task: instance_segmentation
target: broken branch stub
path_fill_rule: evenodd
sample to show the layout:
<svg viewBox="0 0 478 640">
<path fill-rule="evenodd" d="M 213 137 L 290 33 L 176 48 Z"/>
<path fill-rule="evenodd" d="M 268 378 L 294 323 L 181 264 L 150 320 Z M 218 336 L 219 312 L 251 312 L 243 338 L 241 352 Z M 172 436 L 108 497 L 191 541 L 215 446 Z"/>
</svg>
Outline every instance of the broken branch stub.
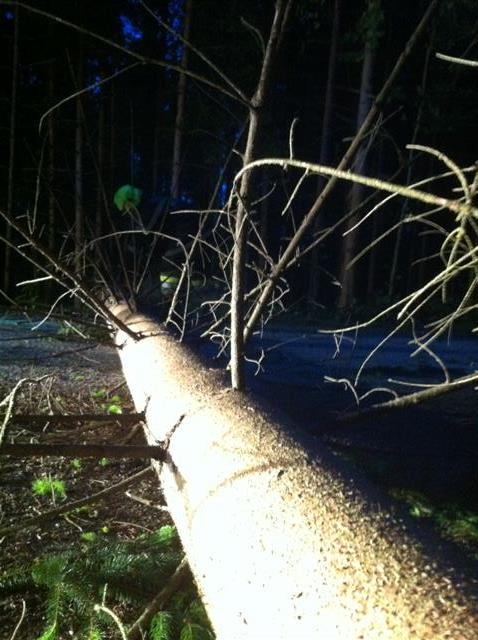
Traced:
<svg viewBox="0 0 478 640">
<path fill-rule="evenodd" d="M 248 397 L 225 387 L 222 374 L 211 370 L 153 322 L 120 306 L 112 310 L 134 331 L 148 337 L 135 342 L 120 330 L 116 336 L 122 366 L 138 412 L 144 410 L 149 443 L 166 445 L 169 454 L 163 464 L 156 463 L 166 502 L 176 525 L 201 594 L 219 640 L 310 639 L 314 638 L 375 640 L 413 638 L 424 640 L 452 639 L 471 640 L 478 637 L 477 586 L 470 567 L 462 565 L 452 549 L 393 510 L 373 489 L 326 450 L 320 450 L 292 431 L 284 419 L 279 420 Z"/>
</svg>

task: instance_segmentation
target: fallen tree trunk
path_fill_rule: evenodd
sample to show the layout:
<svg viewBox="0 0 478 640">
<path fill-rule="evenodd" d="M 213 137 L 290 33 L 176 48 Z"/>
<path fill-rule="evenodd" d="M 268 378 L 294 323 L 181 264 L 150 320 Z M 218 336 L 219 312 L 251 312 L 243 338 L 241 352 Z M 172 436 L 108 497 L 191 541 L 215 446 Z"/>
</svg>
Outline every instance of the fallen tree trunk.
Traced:
<svg viewBox="0 0 478 640">
<path fill-rule="evenodd" d="M 123 369 L 138 412 L 145 412 L 149 443 L 167 446 L 167 462 L 157 464 L 162 488 L 217 636 L 221 640 L 361 639 L 474 640 L 478 637 L 477 587 L 470 568 L 462 566 L 452 549 L 393 510 L 369 486 L 326 450 L 315 450 L 292 435 L 286 424 L 243 394 L 226 388 L 221 374 L 208 369 L 185 347 L 179 344 L 158 325 L 119 306 L 113 310 L 129 328 L 142 333 L 143 339 L 135 342 L 121 330 L 116 337 Z"/>
</svg>

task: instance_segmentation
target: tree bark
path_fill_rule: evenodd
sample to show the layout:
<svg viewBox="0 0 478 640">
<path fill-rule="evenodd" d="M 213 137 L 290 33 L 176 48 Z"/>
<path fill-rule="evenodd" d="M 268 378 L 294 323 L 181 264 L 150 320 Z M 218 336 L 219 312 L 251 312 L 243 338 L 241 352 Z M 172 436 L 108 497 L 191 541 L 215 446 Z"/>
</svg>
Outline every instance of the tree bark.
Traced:
<svg viewBox="0 0 478 640">
<path fill-rule="evenodd" d="M 335 98 L 335 90 L 341 13 L 341 4 L 342 0 L 335 0 L 334 5 L 334 14 L 328 64 L 327 81 L 325 96 L 321 135 L 319 159 L 319 164 L 324 165 L 331 165 L 331 132 L 333 117 L 333 109 Z M 312 306 L 317 302 L 318 290 L 318 273 L 319 249 L 317 245 L 311 252 L 308 291 L 308 298 L 309 302 Z M 317 217 L 314 224 L 314 235 L 318 233 L 321 221 L 319 216 Z M 320 178 L 319 189 L 323 188 L 324 178 Z"/>
<path fill-rule="evenodd" d="M 471 560 L 461 565 L 449 547 L 394 510 L 371 486 L 314 441 L 294 432 L 289 424 L 244 394 L 225 387 L 222 375 L 203 365 L 186 347 L 173 339 L 158 325 L 119 306 L 112 311 L 133 330 L 147 337 L 135 342 L 121 332 L 115 335 L 124 372 L 138 411 L 145 411 L 149 443 L 166 443 L 169 460 L 156 466 L 167 505 L 176 525 L 218 640 L 265 640 L 366 638 L 372 640 L 415 638 L 422 640 L 475 640 L 478 633 L 478 589 Z"/>
<path fill-rule="evenodd" d="M 305 216 L 294 235 L 286 247 L 281 256 L 268 275 L 267 283 L 256 300 L 245 324 L 244 331 L 243 343 L 247 342 L 251 336 L 263 313 L 266 306 L 273 295 L 276 285 L 283 273 L 293 261 L 297 249 L 306 233 L 314 222 L 324 203 L 337 183 L 338 178 L 331 177 Z M 336 169 L 344 170 L 349 166 L 364 138 L 368 133 L 378 113 L 382 103 L 402 68 L 428 24 L 431 18 L 439 5 L 439 0 L 431 0 L 421 20 L 406 44 L 388 77 L 377 96 L 360 130 L 354 138 Z"/>
<path fill-rule="evenodd" d="M 170 193 L 171 201 L 177 200 L 179 193 L 179 178 L 181 169 L 185 115 L 185 104 L 186 98 L 187 78 L 185 74 L 180 74 L 178 82 L 177 104 L 173 148 L 172 172 Z M 193 0 L 186 0 L 185 11 L 184 34 L 184 39 L 188 42 L 190 38 L 192 15 Z M 181 62 L 181 69 L 187 69 L 189 60 L 189 47 L 183 44 L 183 50 Z"/>
<path fill-rule="evenodd" d="M 75 163 L 74 196 L 75 224 L 74 231 L 74 261 L 75 271 L 77 275 L 81 275 L 83 270 L 84 227 L 83 196 L 83 115 L 81 100 L 81 96 L 77 96 L 75 102 Z M 80 60 L 78 68 L 76 87 L 77 89 L 82 86 L 82 46 L 80 42 Z"/>
<path fill-rule="evenodd" d="M 16 135 L 15 137 L 16 125 L 17 91 L 18 83 L 19 31 L 19 12 L 17 6 L 14 9 L 14 25 L 13 48 L 12 71 L 12 79 L 10 99 L 9 147 L 7 195 L 7 210 L 9 215 L 13 215 L 14 178 Z M 4 260 L 3 289 L 7 294 L 11 286 L 11 248 L 7 243 L 4 248 Z M 7 223 L 5 234 L 7 242 L 10 242 L 12 237 L 12 228 Z"/>
<path fill-rule="evenodd" d="M 349 269 L 348 266 L 355 254 L 359 235 L 358 230 L 352 228 L 359 222 L 358 214 L 351 217 L 347 225 L 342 245 L 340 264 L 340 274 L 339 279 L 341 287 L 338 303 L 339 308 L 349 308 L 354 303 L 356 295 L 356 268 Z M 373 104 L 372 83 L 375 55 L 375 42 L 367 40 L 365 44 L 362 68 L 356 131 L 360 130 Z M 351 188 L 348 200 L 348 209 L 352 211 L 359 208 L 365 193 L 365 187 L 355 182 Z M 368 148 L 367 141 L 363 141 L 357 153 L 353 168 L 354 172 L 363 175 L 366 171 L 366 160 Z"/>
<path fill-rule="evenodd" d="M 250 201 L 252 177 L 249 172 L 242 178 L 238 198 L 234 232 L 234 245 L 231 290 L 231 384 L 234 389 L 243 389 L 245 384 L 244 369 L 244 341 L 245 307 L 244 303 L 245 289 L 245 266 L 246 260 L 248 228 L 249 224 L 247 207 Z M 293 0 L 276 0 L 274 16 L 258 82 L 254 95 L 251 100 L 248 135 L 242 165 L 246 165 L 255 159 L 261 127 L 263 112 L 270 85 L 273 66 L 290 14 L 290 8 Z"/>
</svg>

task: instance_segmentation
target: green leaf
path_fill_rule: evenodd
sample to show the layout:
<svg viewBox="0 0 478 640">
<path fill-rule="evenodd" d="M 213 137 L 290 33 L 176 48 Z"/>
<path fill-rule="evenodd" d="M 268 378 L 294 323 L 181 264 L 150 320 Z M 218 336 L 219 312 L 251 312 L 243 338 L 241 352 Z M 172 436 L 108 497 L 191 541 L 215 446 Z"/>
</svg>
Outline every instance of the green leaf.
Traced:
<svg viewBox="0 0 478 640">
<path fill-rule="evenodd" d="M 121 213 L 128 213 L 132 208 L 137 208 L 141 201 L 142 197 L 142 190 L 127 184 L 119 188 L 114 195 L 114 203 Z"/>
<path fill-rule="evenodd" d="M 57 624 L 55 621 L 54 623 L 48 626 L 47 628 L 37 640 L 56 640 L 57 636 Z"/>
<path fill-rule="evenodd" d="M 113 404 L 108 405 L 107 409 L 107 413 L 110 414 L 122 414 L 122 408 L 116 404 L 113 403 Z"/>
<path fill-rule="evenodd" d="M 86 542 L 93 542 L 96 540 L 97 536 L 95 532 L 89 531 L 87 532 L 83 532 L 80 537 L 81 537 L 82 540 Z"/>
<path fill-rule="evenodd" d="M 158 544 L 170 544 L 178 539 L 177 529 L 172 525 L 164 525 L 154 533 L 154 541 Z"/>
<path fill-rule="evenodd" d="M 91 394 L 91 397 L 94 398 L 99 399 L 97 398 L 102 398 L 106 397 L 107 391 L 106 393 L 106 389 L 99 389 L 95 391 L 94 390 Z"/>
</svg>

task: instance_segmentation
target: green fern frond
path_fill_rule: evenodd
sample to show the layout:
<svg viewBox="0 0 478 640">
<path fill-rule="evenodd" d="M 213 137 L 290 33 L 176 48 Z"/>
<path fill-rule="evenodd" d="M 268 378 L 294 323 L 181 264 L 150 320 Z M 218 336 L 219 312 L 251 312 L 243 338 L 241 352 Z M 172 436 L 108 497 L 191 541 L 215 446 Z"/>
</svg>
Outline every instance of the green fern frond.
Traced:
<svg viewBox="0 0 478 640">
<path fill-rule="evenodd" d="M 172 613 L 167 611 L 163 611 L 156 614 L 151 621 L 150 630 L 150 636 L 151 640 L 174 640 L 174 636 L 175 622 Z"/>
<path fill-rule="evenodd" d="M 48 626 L 37 640 L 56 640 L 57 636 L 57 632 L 58 632 L 56 623 L 52 623 L 54 624 Z"/>
<path fill-rule="evenodd" d="M 200 599 L 195 598 L 190 604 L 185 613 L 185 618 L 186 618 L 193 623 L 197 624 L 207 629 L 210 627 L 210 622 L 203 604 Z"/>
<path fill-rule="evenodd" d="M 209 630 L 202 626 L 196 623 L 188 622 L 182 627 L 179 640 L 213 640 L 214 637 Z"/>
<path fill-rule="evenodd" d="M 28 566 L 22 566 L 18 567 L 14 567 L 4 572 L 0 579 L 0 596 L 5 597 L 16 593 L 28 591 L 35 586 L 31 574 L 31 568 Z"/>
<path fill-rule="evenodd" d="M 59 625 L 61 617 L 62 609 L 64 603 L 62 598 L 63 592 L 63 585 L 60 580 L 50 591 L 47 602 L 46 615 L 46 627 L 42 634 L 38 640 L 56 640 L 58 637 Z"/>
</svg>

